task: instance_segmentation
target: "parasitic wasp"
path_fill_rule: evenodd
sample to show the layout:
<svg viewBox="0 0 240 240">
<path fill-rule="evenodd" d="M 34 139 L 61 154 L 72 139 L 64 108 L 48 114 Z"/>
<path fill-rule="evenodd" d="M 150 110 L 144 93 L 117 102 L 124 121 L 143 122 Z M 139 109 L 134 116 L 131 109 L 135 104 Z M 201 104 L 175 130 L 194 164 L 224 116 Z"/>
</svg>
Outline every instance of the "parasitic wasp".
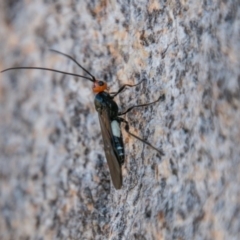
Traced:
<svg viewBox="0 0 240 240">
<path fill-rule="evenodd" d="M 158 149 L 143 139 L 142 139 L 129 131 L 129 124 L 124 118 L 119 117 L 129 112 L 133 109 L 138 107 L 142 107 L 150 105 L 162 100 L 165 98 L 164 94 L 159 97 L 156 101 L 149 103 L 138 105 L 133 106 L 129 108 L 123 112 L 119 112 L 118 106 L 113 99 L 127 87 L 133 87 L 137 86 L 142 83 L 143 79 L 140 83 L 133 85 L 125 84 L 116 92 L 111 93 L 107 91 L 107 83 L 103 81 L 97 79 L 88 71 L 83 67 L 72 57 L 68 55 L 61 52 L 54 50 L 50 50 L 56 53 L 60 54 L 70 59 L 78 65 L 88 76 L 88 77 L 76 74 L 61 71 L 53 69 L 38 67 L 16 67 L 8 68 L 0 72 L 4 72 L 9 70 L 20 69 L 35 69 L 51 71 L 74 76 L 86 79 L 93 82 L 92 90 L 96 94 L 94 102 L 96 110 L 98 114 L 101 130 L 104 146 L 105 154 L 109 168 L 111 177 L 113 184 L 116 189 L 120 189 L 122 186 L 122 175 L 121 166 L 123 165 L 125 156 L 124 151 L 124 147 L 122 135 L 120 126 L 123 122 L 125 125 L 125 129 L 128 134 L 146 144 L 155 150 L 161 155 L 164 155 L 163 151 Z"/>
</svg>

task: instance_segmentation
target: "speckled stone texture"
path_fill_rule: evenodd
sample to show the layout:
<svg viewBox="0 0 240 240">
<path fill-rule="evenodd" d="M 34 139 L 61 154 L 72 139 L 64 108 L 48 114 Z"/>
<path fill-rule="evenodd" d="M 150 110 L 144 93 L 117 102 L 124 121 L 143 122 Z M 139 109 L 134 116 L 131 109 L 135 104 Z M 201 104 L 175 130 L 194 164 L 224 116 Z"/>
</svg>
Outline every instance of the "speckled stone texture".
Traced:
<svg viewBox="0 0 240 240">
<path fill-rule="evenodd" d="M 123 171 L 123 188 L 117 191 L 112 185 L 104 154 L 99 122 L 93 103 L 94 95 L 91 91 L 91 81 L 56 73 L 33 70 L 16 70 L 0 74 L 0 240 L 81 239 L 127 239 L 183 239 L 218 239 L 240 239 L 240 48 L 240 4 L 238 0 L 222 1 L 213 0 L 197 1 L 149 1 L 145 0 L 125 1 L 90 1 L 12 0 L 0 2 L 0 70 L 15 66 L 35 66 L 52 68 L 75 73 L 83 74 L 82 70 L 68 59 L 49 51 L 52 48 L 71 55 L 87 68 L 97 78 L 107 81 L 113 92 L 125 83 L 137 83 L 144 79 L 144 83 L 133 89 L 126 90 L 116 99 L 122 111 L 133 105 L 154 101 L 164 92 L 165 100 L 149 107 L 133 110 L 125 117 L 130 123 L 132 132 L 164 150 L 166 156 L 160 157 L 155 151 L 123 132 L 126 155 Z"/>
</svg>

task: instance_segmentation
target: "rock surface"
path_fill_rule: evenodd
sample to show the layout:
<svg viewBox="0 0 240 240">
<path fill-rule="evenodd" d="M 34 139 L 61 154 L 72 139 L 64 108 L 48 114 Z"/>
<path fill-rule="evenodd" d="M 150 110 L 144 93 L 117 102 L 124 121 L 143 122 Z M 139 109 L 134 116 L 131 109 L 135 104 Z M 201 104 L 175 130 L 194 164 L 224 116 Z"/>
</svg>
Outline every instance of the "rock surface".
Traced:
<svg viewBox="0 0 240 240">
<path fill-rule="evenodd" d="M 0 83 L 0 210 L 0 239 L 188 239 L 239 239 L 240 229 L 240 49 L 240 12 L 239 1 L 154 1 L 52 1 L 48 0 L 24 1 L 10 1 L 0 2 L 0 69 L 21 66 L 35 66 L 52 68 L 83 75 L 81 69 L 68 59 L 49 51 L 55 49 L 73 56 L 97 78 L 107 81 L 113 92 L 125 83 L 137 83 L 145 79 L 141 86 L 124 91 L 116 100 L 123 111 L 131 105 L 154 101 L 164 92 L 165 100 L 149 107 L 133 110 L 125 117 L 130 123 L 132 132 L 164 150 L 165 156 L 161 157 L 152 149 L 131 137 L 123 131 L 126 155 L 123 171 L 123 188 L 117 191 L 113 188 L 104 154 L 99 122 L 93 103 L 94 95 L 91 91 L 91 81 L 50 72 L 34 70 L 16 70 L 2 73 Z"/>
</svg>

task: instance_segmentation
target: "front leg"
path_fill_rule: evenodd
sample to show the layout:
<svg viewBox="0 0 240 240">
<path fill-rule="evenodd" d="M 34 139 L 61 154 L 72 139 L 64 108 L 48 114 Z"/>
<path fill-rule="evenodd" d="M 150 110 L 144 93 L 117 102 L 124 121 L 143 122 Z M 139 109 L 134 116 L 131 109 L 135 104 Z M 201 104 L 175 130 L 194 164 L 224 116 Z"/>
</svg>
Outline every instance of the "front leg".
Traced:
<svg viewBox="0 0 240 240">
<path fill-rule="evenodd" d="M 139 85 L 145 80 L 147 79 L 143 79 L 142 81 L 137 84 L 133 85 L 129 84 L 125 84 L 121 87 L 120 88 L 117 92 L 112 92 L 108 94 L 110 94 L 112 99 L 125 89 L 125 87 L 134 87 Z"/>
</svg>

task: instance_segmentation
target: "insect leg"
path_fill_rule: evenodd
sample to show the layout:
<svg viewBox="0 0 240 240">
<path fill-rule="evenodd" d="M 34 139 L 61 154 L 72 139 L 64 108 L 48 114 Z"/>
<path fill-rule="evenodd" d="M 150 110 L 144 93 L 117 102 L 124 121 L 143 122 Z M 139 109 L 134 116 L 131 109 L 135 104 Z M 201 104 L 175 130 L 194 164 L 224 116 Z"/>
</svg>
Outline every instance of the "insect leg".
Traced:
<svg viewBox="0 0 240 240">
<path fill-rule="evenodd" d="M 147 106 L 155 103 L 159 101 L 164 101 L 165 97 L 164 93 L 163 95 L 160 95 L 159 97 L 156 101 L 149 103 L 137 105 L 133 106 L 129 108 L 125 111 L 123 112 L 119 112 L 118 115 L 119 116 L 123 115 L 127 113 L 133 109 L 134 108 Z"/>
<path fill-rule="evenodd" d="M 145 144 L 149 146 L 159 153 L 159 154 L 163 156 L 164 155 L 165 155 L 163 151 L 159 149 L 158 149 L 148 142 L 143 139 L 142 139 L 129 131 L 129 123 L 124 119 L 120 117 L 118 118 L 121 122 L 125 123 L 125 131 L 133 137 L 137 139 Z"/>
<path fill-rule="evenodd" d="M 134 87 L 140 85 L 145 79 L 142 80 L 142 81 L 137 84 L 133 85 L 129 84 L 125 84 L 116 92 L 109 93 L 114 95 L 111 96 L 112 99 L 125 89 L 125 87 Z"/>
</svg>

